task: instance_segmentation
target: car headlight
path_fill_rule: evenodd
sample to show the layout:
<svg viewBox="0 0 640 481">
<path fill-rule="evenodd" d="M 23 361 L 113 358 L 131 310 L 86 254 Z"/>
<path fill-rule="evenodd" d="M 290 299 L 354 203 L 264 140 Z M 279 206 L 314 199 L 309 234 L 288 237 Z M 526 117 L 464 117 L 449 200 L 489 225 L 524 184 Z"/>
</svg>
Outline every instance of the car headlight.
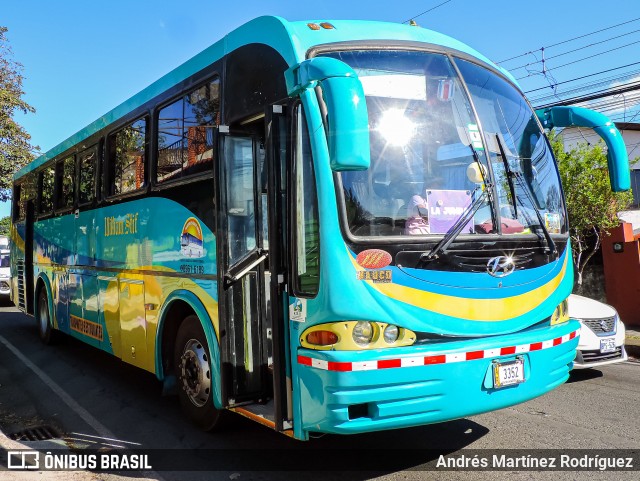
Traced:
<svg viewBox="0 0 640 481">
<path fill-rule="evenodd" d="M 550 325 L 554 325 L 566 322 L 569 320 L 568 309 L 568 303 L 567 299 L 563 300 L 556 308 L 551 316 Z"/>
</svg>

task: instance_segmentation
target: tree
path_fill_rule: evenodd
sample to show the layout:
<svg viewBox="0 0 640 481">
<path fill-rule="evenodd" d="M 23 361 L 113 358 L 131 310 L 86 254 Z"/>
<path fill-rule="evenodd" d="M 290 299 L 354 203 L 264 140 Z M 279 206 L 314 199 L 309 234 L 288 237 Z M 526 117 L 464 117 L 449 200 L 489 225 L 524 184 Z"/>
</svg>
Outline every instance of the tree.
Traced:
<svg viewBox="0 0 640 481">
<path fill-rule="evenodd" d="M 12 186 L 12 178 L 14 173 L 33 159 L 33 153 L 34 149 L 30 143 L 31 137 L 13 118 L 15 113 L 20 112 L 24 114 L 35 112 L 34 108 L 22 99 L 24 93 L 22 89 L 22 65 L 15 61 L 6 36 L 7 28 L 0 26 L 0 201 L 5 201 L 10 198 L 10 190 Z"/>
<path fill-rule="evenodd" d="M 7 216 L 0 219 L 0 236 L 9 236 L 10 232 L 10 228 L 11 220 L 9 216 Z"/>
<path fill-rule="evenodd" d="M 600 247 L 602 235 L 619 225 L 618 212 L 628 207 L 633 201 L 632 192 L 611 192 L 607 163 L 607 158 L 601 144 L 593 145 L 582 143 L 566 152 L 560 135 L 552 135 L 550 141 L 558 163 L 568 214 L 574 261 L 576 267 L 578 287 L 582 285 L 583 273 L 586 265 Z"/>
</svg>

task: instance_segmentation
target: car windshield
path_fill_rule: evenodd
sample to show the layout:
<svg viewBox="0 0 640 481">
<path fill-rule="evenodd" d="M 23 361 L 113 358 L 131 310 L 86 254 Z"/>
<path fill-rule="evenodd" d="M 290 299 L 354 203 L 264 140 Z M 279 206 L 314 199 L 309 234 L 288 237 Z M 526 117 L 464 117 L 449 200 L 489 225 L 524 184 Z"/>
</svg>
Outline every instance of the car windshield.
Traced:
<svg viewBox="0 0 640 481">
<path fill-rule="evenodd" d="M 0 254 L 0 268 L 3 268 L 10 267 L 10 257 L 8 253 L 4 254 Z"/>
<path fill-rule="evenodd" d="M 393 50 L 351 50 L 322 54 L 344 61 L 356 71 L 364 88 L 369 116 L 371 163 L 369 170 L 340 173 L 349 228 L 353 235 L 368 237 L 444 235 L 479 197 L 485 189 L 495 183 L 498 212 L 493 212 L 490 196 L 485 196 L 460 234 L 500 234 L 532 233 L 531 227 L 539 222 L 529 197 L 543 210 L 551 232 L 561 233 L 566 223 L 555 164 L 545 140 L 534 142 L 532 136 L 543 137 L 537 122 L 522 120 L 525 113 L 532 119 L 532 111 L 516 90 L 489 70 L 471 64 L 497 83 L 501 82 L 514 91 L 499 97 L 495 90 L 477 91 L 482 85 L 475 83 L 469 86 L 473 96 L 484 100 L 478 122 L 463 82 L 448 56 L 439 53 Z M 505 145 L 505 157 L 523 173 L 516 188 L 510 189 L 499 152 L 494 146 Z M 509 126 L 500 130 L 492 124 L 489 131 L 503 135 L 492 143 L 482 138 L 483 116 L 489 117 L 490 108 L 494 109 L 495 124 Z M 524 124 L 517 130 L 521 137 L 530 136 L 529 150 L 512 148 L 518 140 L 502 132 L 513 132 L 513 124 Z M 516 102 L 521 111 L 516 112 L 507 101 Z"/>
</svg>

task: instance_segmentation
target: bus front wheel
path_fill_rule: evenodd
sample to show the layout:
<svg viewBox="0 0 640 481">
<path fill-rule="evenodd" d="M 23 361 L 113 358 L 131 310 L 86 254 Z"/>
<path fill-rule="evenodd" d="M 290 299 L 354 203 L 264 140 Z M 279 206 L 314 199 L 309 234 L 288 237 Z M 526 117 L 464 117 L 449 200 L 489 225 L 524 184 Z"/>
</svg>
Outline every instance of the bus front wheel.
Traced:
<svg viewBox="0 0 640 481">
<path fill-rule="evenodd" d="M 58 339 L 57 332 L 53 328 L 50 321 L 50 313 L 47 293 L 44 287 L 40 290 L 38 298 L 37 323 L 39 337 L 44 344 L 53 344 Z"/>
<path fill-rule="evenodd" d="M 202 326 L 197 316 L 191 315 L 186 317 L 180 326 L 177 333 L 174 354 L 174 363 L 178 387 L 178 393 L 181 406 L 188 418 L 202 430 L 209 431 L 219 426 L 224 412 L 215 408 L 212 397 L 213 376 L 211 370 L 210 352 Z"/>
</svg>

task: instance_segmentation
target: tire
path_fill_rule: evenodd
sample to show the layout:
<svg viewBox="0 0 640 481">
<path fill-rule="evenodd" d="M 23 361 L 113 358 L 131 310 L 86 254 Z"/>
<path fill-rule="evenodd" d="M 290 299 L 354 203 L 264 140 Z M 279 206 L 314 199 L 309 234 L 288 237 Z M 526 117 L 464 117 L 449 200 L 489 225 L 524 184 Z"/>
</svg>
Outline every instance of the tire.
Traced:
<svg viewBox="0 0 640 481">
<path fill-rule="evenodd" d="M 179 399 L 183 412 L 196 426 L 205 431 L 210 431 L 220 427 L 222 419 L 227 413 L 223 410 L 216 409 L 213 402 L 213 378 L 211 370 L 210 351 L 202 326 L 197 316 L 191 315 L 184 319 L 178 330 L 174 350 L 174 362 Z"/>
<path fill-rule="evenodd" d="M 42 342 L 47 345 L 55 344 L 59 338 L 59 332 L 53 329 L 50 319 L 50 313 L 46 288 L 42 287 L 40 290 L 38 297 L 38 304 L 36 313 L 36 317 L 38 332 L 38 334 Z"/>
</svg>

